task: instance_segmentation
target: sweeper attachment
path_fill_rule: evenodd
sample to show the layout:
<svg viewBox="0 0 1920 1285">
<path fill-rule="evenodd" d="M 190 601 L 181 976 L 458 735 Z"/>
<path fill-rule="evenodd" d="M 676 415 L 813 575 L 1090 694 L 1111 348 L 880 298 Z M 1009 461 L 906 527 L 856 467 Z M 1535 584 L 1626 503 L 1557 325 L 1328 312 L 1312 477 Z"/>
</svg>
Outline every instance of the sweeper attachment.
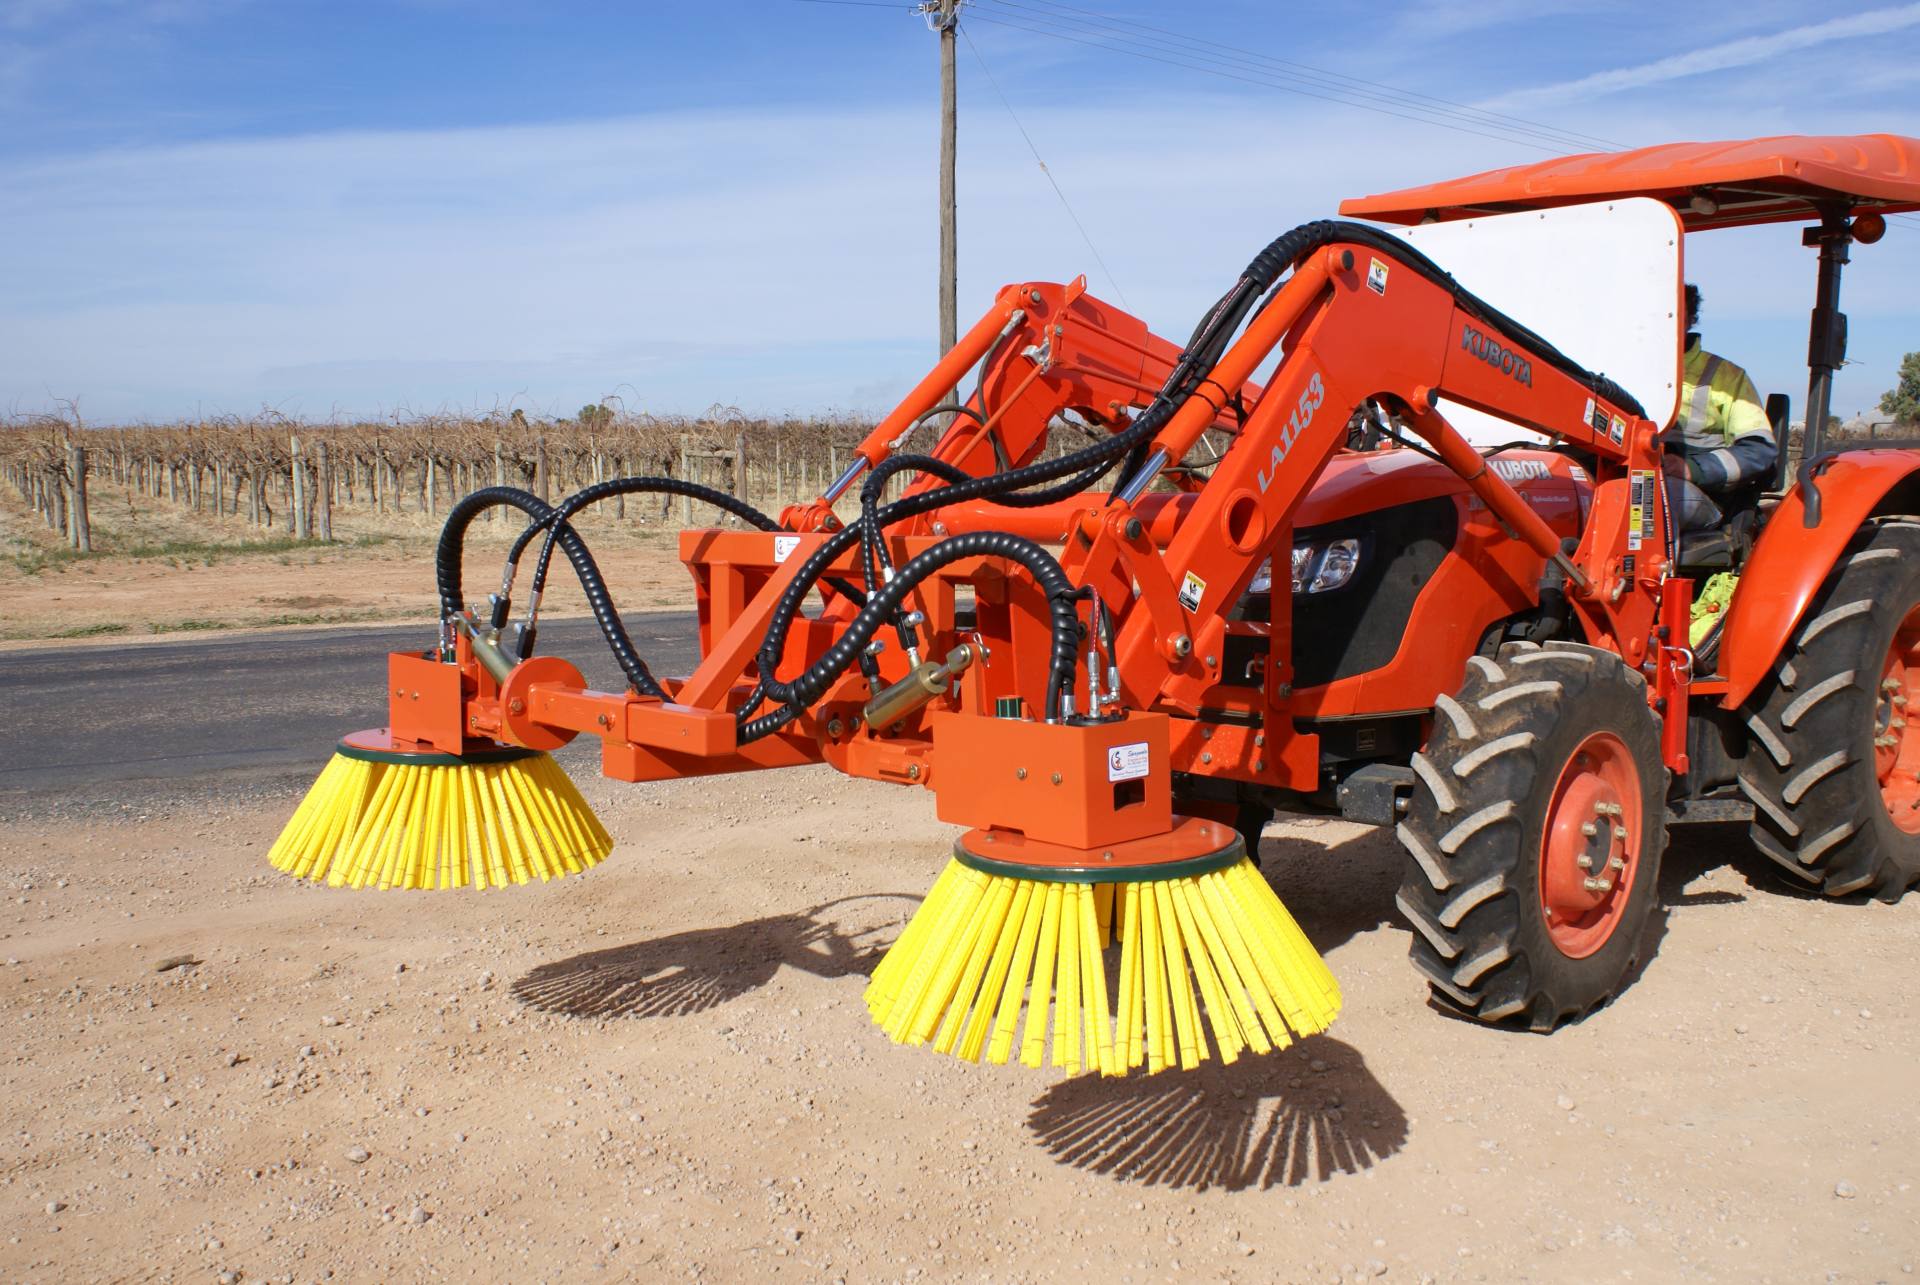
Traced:
<svg viewBox="0 0 1920 1285">
<path fill-rule="evenodd" d="M 389 657 L 388 727 L 349 738 L 272 853 L 279 869 L 327 884 L 390 888 L 492 887 L 586 870 L 607 854 L 610 840 L 549 756 L 585 732 L 613 780 L 666 780 L 814 764 L 933 793 L 939 818 L 962 830 L 946 868 L 872 975 L 865 1002 L 888 1037 L 965 1058 L 1122 1075 L 1265 1052 L 1326 1029 L 1341 1006 L 1335 979 L 1257 867 L 1260 830 L 1277 805 L 1393 826 L 1408 853 L 1400 906 L 1436 1004 L 1467 1017 L 1549 1028 L 1601 1004 L 1637 967 L 1670 813 L 1725 818 L 1755 799 L 1762 850 L 1807 882 L 1896 893 L 1920 877 L 1919 739 L 1890 701 L 1920 669 L 1920 573 L 1895 572 L 1920 536 L 1893 516 L 1920 506 L 1920 456 L 1893 450 L 1818 460 L 1718 545 L 1740 576 L 1698 653 L 1688 648 L 1693 566 L 1711 566 L 1668 522 L 1659 433 L 1675 416 L 1681 224 L 1749 198 L 1677 181 L 1649 201 L 1610 190 L 1601 204 L 1488 219 L 1482 204 L 1420 206 L 1498 246 L 1562 233 L 1546 262 L 1652 282 L 1649 306 L 1609 316 L 1599 294 L 1559 291 L 1590 330 L 1663 342 L 1647 391 L 1593 374 L 1423 253 L 1446 238 L 1329 221 L 1297 227 L 1265 247 L 1180 346 L 1071 282 L 1009 285 L 817 499 L 770 517 L 728 494 L 669 477 L 620 477 L 551 505 L 516 487 L 488 487 L 455 504 L 439 540 L 439 640 Z M 656 678 L 635 648 L 573 518 L 590 504 L 647 491 L 712 504 L 738 524 L 682 533 L 681 555 L 695 581 L 701 661 L 689 676 Z M 1736 175 L 1738 192 L 1781 193 L 1737 220 L 1816 216 L 1826 309 L 1849 243 L 1873 231 L 1834 167 L 1780 166 L 1777 146 Z M 564 555 L 625 678 L 625 691 L 595 691 L 569 662 L 534 652 L 539 607 L 554 554 Z M 462 589 L 464 536 L 476 516 L 502 506 L 526 515 L 496 592 L 470 606 Z M 1920 207 L 1911 140 L 1894 150 L 1853 185 L 1888 209 Z M 1472 446 L 1454 421 L 1473 414 L 1552 439 L 1553 449 Z M 1513 210 L 1554 185 L 1538 173 L 1499 191 Z M 1814 720 L 1832 745 L 1809 745 L 1796 725 L 1828 697 Z M 1628 227 L 1600 253 L 1583 228 Z M 520 563 L 538 543 L 517 620 Z M 1872 816 L 1847 822 L 1843 785 Z M 1847 685 L 1876 674 L 1878 705 Z M 1650 174 L 1644 151 L 1621 173 Z"/>
</svg>

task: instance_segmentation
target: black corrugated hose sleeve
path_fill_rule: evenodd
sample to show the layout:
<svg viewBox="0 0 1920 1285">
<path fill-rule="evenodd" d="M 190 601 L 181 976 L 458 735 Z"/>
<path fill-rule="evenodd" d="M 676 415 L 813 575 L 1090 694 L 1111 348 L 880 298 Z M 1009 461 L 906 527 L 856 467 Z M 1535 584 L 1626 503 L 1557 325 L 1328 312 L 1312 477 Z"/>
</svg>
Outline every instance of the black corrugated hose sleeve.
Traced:
<svg viewBox="0 0 1920 1285">
<path fill-rule="evenodd" d="M 548 533 L 537 561 L 530 587 L 535 593 L 543 589 L 558 524 L 564 524 L 579 510 L 608 498 L 635 493 L 659 493 L 677 495 L 699 500 L 738 517 L 762 531 L 776 531 L 780 529 L 777 521 L 729 493 L 699 484 L 663 476 L 633 476 L 607 480 L 587 486 L 563 500 L 549 516 L 535 521 L 518 537 L 509 554 L 509 563 L 516 563 L 537 530 L 545 529 Z"/>
<path fill-rule="evenodd" d="M 744 723 L 738 730 L 738 742 L 744 744 L 768 735 L 792 721 L 797 710 L 817 699 L 848 667 L 909 592 L 939 568 L 964 557 L 998 557 L 1021 564 L 1032 574 L 1049 601 L 1051 632 L 1049 707 L 1061 684 L 1072 681 L 1078 647 L 1077 592 L 1058 562 L 1044 547 L 1024 537 L 1004 532 L 972 532 L 950 537 L 922 552 L 898 569 L 894 579 L 878 590 L 819 660 L 789 683 L 773 677 L 773 660 L 764 649 L 759 657 L 764 692 L 784 707 Z"/>
<path fill-rule="evenodd" d="M 663 700 L 669 699 L 641 658 L 613 604 L 597 564 L 585 544 L 569 525 L 563 523 L 556 529 L 560 546 L 573 566 L 594 617 L 629 683 L 639 694 Z M 529 492 L 518 488 L 488 487 L 465 496 L 454 505 L 444 525 L 436 551 L 436 576 L 444 616 L 461 611 L 462 554 L 466 529 L 477 515 L 492 507 L 507 506 L 518 508 L 536 520 L 549 517 L 555 510 Z"/>
</svg>

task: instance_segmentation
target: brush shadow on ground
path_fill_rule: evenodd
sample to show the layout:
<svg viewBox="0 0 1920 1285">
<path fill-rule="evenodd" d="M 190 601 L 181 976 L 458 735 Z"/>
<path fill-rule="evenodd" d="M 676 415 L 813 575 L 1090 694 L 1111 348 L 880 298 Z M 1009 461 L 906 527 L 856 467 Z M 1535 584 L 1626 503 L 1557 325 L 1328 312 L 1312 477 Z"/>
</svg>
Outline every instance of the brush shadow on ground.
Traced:
<svg viewBox="0 0 1920 1285">
<path fill-rule="evenodd" d="M 1368 1069 L 1358 1049 L 1322 1035 L 1285 1054 L 1247 1055 L 1228 1067 L 1210 1061 L 1196 1071 L 1172 1071 L 1120 1081 L 1085 1075 L 1058 1083 L 1033 1103 L 1027 1122 L 1029 1130 L 1058 1163 L 1124 1181 L 1194 1190 L 1296 1187 L 1366 1170 L 1402 1150 L 1408 1138 L 1408 1120 L 1402 1107 Z"/>
<path fill-rule="evenodd" d="M 583 1018 L 642 1018 L 684 1016 L 706 1011 L 766 984 L 783 965 L 827 979 L 869 974 L 919 898 L 889 894 L 832 902 L 791 914 L 766 917 L 724 927 L 693 930 L 623 946 L 586 953 L 537 967 L 513 983 L 510 991 L 517 1001 L 544 1012 Z M 875 927 L 853 927 L 837 919 L 850 901 L 871 905 L 861 922 L 876 922 Z"/>
</svg>

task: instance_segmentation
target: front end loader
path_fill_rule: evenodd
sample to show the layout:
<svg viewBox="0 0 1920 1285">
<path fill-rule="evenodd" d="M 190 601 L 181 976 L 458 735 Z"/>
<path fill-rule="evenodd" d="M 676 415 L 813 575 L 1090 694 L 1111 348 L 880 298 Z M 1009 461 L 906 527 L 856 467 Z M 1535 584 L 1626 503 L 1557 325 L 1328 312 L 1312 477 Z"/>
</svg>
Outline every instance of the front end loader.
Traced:
<svg viewBox="0 0 1920 1285">
<path fill-rule="evenodd" d="M 1792 481 L 1756 498 L 1742 541 L 1689 547 L 1667 517 L 1659 440 L 1672 408 L 1591 370 L 1399 234 L 1358 222 L 1310 222 L 1273 240 L 1178 346 L 1074 282 L 1013 284 L 879 426 L 818 500 L 766 516 L 732 496 L 669 477 L 616 478 L 551 505 L 516 487 L 484 488 L 453 507 L 438 545 L 439 638 L 389 659 L 388 726 L 351 737 L 271 853 L 279 869 L 333 885 L 416 888 L 510 884 L 586 870 L 613 846 L 547 752 L 595 736 L 607 777 L 653 781 L 824 763 L 845 773 L 931 791 L 939 817 L 959 828 L 950 862 L 871 978 L 866 1002 L 889 1037 L 969 1058 L 1123 1075 L 1266 1051 L 1325 1029 L 1339 1011 L 1339 986 L 1257 868 L 1259 830 L 1275 809 L 1329 811 L 1395 828 L 1409 855 L 1398 903 L 1437 1004 L 1473 1019 L 1549 1029 L 1599 1006 L 1633 975 L 1671 821 L 1750 815 L 1757 848 L 1806 886 L 1893 897 L 1920 878 L 1920 740 L 1903 715 L 1920 679 L 1920 452 L 1824 452 L 1840 265 L 1890 211 L 1920 208 L 1920 141 L 1882 138 L 1685 145 L 1610 168 L 1593 157 L 1350 203 L 1345 212 L 1412 225 L 1635 199 L 1659 201 L 1673 231 L 1661 280 L 1678 308 L 1681 232 L 1764 218 L 1812 220 L 1822 260 L 1807 456 Z M 590 504 L 641 491 L 697 498 L 744 524 L 682 533 L 681 554 L 695 582 L 702 660 L 690 675 L 657 677 L 637 651 L 573 517 Z M 566 660 L 534 653 L 539 603 L 556 552 L 579 581 L 628 687 L 596 692 Z M 471 603 L 462 576 L 464 534 L 477 515 L 504 506 L 527 517 L 494 593 Z M 1689 643 L 1695 577 L 1711 557 L 1742 573 L 1710 650 Z M 1532 445 L 1475 446 L 1456 422 L 1471 413 L 1531 434 Z M 1050 452 L 1063 427 L 1088 445 Z"/>
</svg>

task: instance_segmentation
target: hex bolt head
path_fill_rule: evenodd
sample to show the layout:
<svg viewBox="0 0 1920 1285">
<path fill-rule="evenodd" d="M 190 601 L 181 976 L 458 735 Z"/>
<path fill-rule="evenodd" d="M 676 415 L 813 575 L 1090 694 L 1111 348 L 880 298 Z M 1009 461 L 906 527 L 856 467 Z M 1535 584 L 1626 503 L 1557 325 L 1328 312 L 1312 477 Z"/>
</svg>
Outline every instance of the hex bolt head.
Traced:
<svg viewBox="0 0 1920 1285">
<path fill-rule="evenodd" d="M 1597 835 L 1598 829 L 1596 823 L 1590 821 L 1582 824 L 1580 828 L 1583 836 L 1591 838 Z"/>
<path fill-rule="evenodd" d="M 837 739 L 845 732 L 844 722 L 837 716 L 830 719 L 827 725 L 827 731 L 830 737 Z"/>
<path fill-rule="evenodd" d="M 907 771 L 908 779 L 917 781 L 921 778 L 922 772 L 920 765 L 916 763 L 909 765 Z"/>
<path fill-rule="evenodd" d="M 1583 870 L 1591 870 L 1593 866 L 1593 862 L 1591 857 L 1585 854 L 1582 854 L 1576 857 L 1575 862 L 1576 866 Z"/>
<path fill-rule="evenodd" d="M 1056 786 L 1062 784 L 1063 778 L 1061 772 L 1055 772 L 1051 774 L 1051 783 Z"/>
<path fill-rule="evenodd" d="M 1016 779 L 1023 780 L 1027 778 L 1028 773 L 1026 767 L 1020 767 L 1016 769 Z"/>
<path fill-rule="evenodd" d="M 1204 764 L 1211 764 L 1213 756 L 1210 752 L 1204 752 L 1201 756 L 1201 762 Z"/>
<path fill-rule="evenodd" d="M 1626 864 L 1625 859 L 1617 856 L 1609 858 L 1608 865 L 1611 870 L 1624 870 Z"/>
</svg>

